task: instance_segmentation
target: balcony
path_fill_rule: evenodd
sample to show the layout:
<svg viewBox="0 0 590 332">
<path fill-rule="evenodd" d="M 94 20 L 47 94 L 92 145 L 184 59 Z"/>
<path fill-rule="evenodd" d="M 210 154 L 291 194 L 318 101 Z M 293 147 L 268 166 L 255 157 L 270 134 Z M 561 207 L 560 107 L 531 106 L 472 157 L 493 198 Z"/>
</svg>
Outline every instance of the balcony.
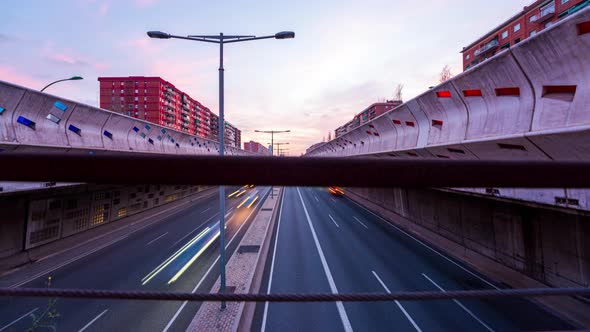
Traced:
<svg viewBox="0 0 590 332">
<path fill-rule="evenodd" d="M 486 53 L 499 47 L 499 43 L 498 39 L 493 39 L 493 40 L 489 42 L 474 52 L 475 56 L 478 56 Z"/>
<path fill-rule="evenodd" d="M 532 23 L 536 23 L 540 24 L 552 18 L 556 11 L 555 8 L 555 4 L 553 3 L 540 9 L 540 13 L 533 16 L 532 16 L 530 20 Z"/>
</svg>

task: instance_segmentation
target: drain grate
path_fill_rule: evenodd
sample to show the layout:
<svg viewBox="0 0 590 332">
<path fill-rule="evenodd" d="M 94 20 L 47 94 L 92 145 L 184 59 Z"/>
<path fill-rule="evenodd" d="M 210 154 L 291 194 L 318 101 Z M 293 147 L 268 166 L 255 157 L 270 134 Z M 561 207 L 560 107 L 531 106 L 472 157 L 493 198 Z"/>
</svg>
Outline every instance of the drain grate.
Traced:
<svg viewBox="0 0 590 332">
<path fill-rule="evenodd" d="M 259 252 L 260 246 L 261 245 L 243 245 L 238 248 L 238 253 L 255 253 Z"/>
</svg>

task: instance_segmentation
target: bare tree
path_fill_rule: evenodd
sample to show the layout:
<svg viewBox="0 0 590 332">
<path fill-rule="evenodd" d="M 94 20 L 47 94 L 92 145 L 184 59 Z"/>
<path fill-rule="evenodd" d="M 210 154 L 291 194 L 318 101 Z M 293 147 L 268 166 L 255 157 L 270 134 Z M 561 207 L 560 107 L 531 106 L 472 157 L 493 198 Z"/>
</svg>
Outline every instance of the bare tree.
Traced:
<svg viewBox="0 0 590 332">
<path fill-rule="evenodd" d="M 395 101 L 403 101 L 402 95 L 404 86 L 403 84 L 397 84 L 397 85 L 394 91 L 393 97 Z"/>
<path fill-rule="evenodd" d="M 439 81 L 440 83 L 444 83 L 445 82 L 453 77 L 453 75 L 449 66 L 450 65 L 445 65 L 442 70 L 439 77 Z"/>
<path fill-rule="evenodd" d="M 328 134 L 328 141 L 331 141 L 332 140 L 331 135 L 331 130 Z"/>
</svg>

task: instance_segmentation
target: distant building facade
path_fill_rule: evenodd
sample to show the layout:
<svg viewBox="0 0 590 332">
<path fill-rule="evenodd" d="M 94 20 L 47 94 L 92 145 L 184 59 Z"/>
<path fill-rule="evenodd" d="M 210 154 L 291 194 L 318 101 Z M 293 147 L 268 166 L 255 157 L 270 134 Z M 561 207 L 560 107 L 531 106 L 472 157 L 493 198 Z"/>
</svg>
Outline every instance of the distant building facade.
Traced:
<svg viewBox="0 0 590 332">
<path fill-rule="evenodd" d="M 244 150 L 253 153 L 255 153 L 263 155 L 269 155 L 270 153 L 269 149 L 263 145 L 257 142 L 251 140 L 248 142 L 244 142 Z"/>
<path fill-rule="evenodd" d="M 463 69 L 466 70 L 495 55 L 496 53 L 515 45 L 529 37 L 533 36 L 544 29 L 549 27 L 558 21 L 576 12 L 590 4 L 590 0 L 539 0 L 523 8 L 523 10 L 498 26 L 471 44 L 463 48 L 462 52 L 463 58 Z"/>
<path fill-rule="evenodd" d="M 204 138 L 219 140 L 218 117 L 205 106 L 177 88 L 169 82 L 159 77 L 130 76 L 128 77 L 99 77 L 100 87 L 100 108 L 120 113 Z M 225 145 L 241 147 L 241 131 L 226 121 L 226 130 Z"/>
<path fill-rule="evenodd" d="M 392 100 L 387 100 L 389 101 L 375 103 L 371 105 L 364 110 L 353 117 L 353 119 L 335 130 L 335 138 L 337 138 L 348 132 L 349 132 L 362 125 L 370 121 L 383 114 L 392 110 L 397 107 L 403 103 L 402 101 Z"/>
</svg>

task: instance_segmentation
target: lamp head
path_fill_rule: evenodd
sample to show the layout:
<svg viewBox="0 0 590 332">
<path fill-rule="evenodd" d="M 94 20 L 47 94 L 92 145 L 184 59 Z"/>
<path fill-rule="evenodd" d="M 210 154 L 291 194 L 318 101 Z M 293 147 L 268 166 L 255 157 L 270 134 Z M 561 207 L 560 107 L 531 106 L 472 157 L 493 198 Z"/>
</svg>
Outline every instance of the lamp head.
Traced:
<svg viewBox="0 0 590 332">
<path fill-rule="evenodd" d="M 166 33 L 159 31 L 148 31 L 147 34 L 150 38 L 165 39 L 169 39 L 170 37 L 170 35 Z"/>
<path fill-rule="evenodd" d="M 275 34 L 275 39 L 291 39 L 295 37 L 295 33 L 291 31 L 283 31 Z"/>
<path fill-rule="evenodd" d="M 83 80 L 83 77 L 79 76 L 74 76 L 69 79 L 70 80 Z"/>
</svg>

